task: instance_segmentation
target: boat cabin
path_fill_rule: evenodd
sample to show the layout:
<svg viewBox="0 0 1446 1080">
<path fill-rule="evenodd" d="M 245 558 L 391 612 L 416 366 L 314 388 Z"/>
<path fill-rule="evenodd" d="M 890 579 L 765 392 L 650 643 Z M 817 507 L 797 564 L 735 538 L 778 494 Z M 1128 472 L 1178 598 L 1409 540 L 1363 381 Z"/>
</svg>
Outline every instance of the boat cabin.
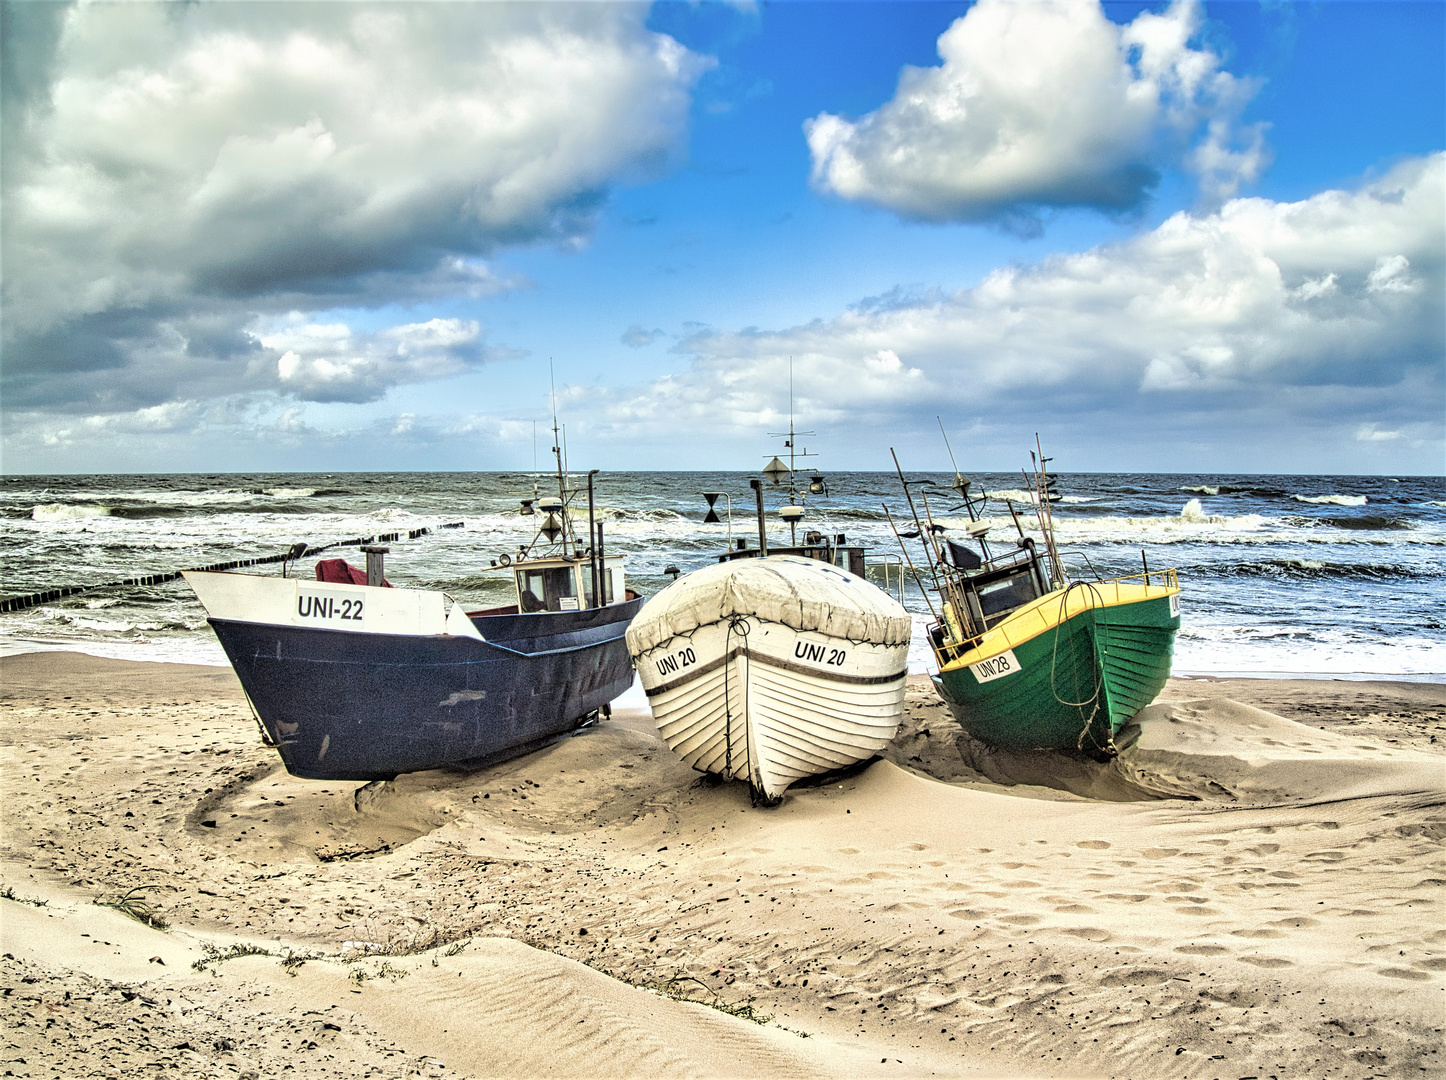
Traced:
<svg viewBox="0 0 1446 1080">
<path fill-rule="evenodd" d="M 961 588 L 973 620 L 987 630 L 1012 612 L 1045 594 L 1048 590 L 1038 559 L 1031 551 L 1016 556 L 1004 565 L 990 564 L 990 568 L 962 578 Z"/>
<path fill-rule="evenodd" d="M 605 558 L 599 568 L 601 603 L 595 604 L 592 570 L 593 562 L 587 558 L 560 557 L 530 560 L 513 565 L 518 601 L 518 611 L 522 613 L 572 611 L 615 603 L 627 598 L 624 578 L 623 557 Z"/>
<path fill-rule="evenodd" d="M 776 546 L 770 543 L 767 554 L 772 555 L 792 555 L 819 560 L 841 568 L 858 577 L 866 577 L 865 546 L 848 544 L 846 534 L 841 533 L 829 538 L 816 531 L 810 531 L 805 536 L 805 544 L 795 546 Z M 738 538 L 735 548 L 718 556 L 718 562 L 727 562 L 742 558 L 758 557 L 761 553 L 758 548 L 748 548 L 746 539 Z"/>
<path fill-rule="evenodd" d="M 1050 592 L 1049 581 L 1040 555 L 1036 552 L 1032 541 L 1024 541 L 1020 551 L 984 562 L 958 545 L 949 545 L 953 566 L 941 594 L 949 636 L 959 644 L 977 639 L 1015 611 Z M 944 646 L 946 627 L 936 626 L 931 632 L 936 648 Z"/>
</svg>

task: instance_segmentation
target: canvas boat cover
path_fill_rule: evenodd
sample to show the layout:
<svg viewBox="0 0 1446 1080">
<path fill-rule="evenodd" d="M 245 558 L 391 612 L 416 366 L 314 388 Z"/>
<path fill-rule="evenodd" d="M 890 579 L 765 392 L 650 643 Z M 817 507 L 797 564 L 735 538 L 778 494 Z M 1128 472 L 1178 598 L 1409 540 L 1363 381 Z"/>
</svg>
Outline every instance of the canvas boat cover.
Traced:
<svg viewBox="0 0 1446 1080">
<path fill-rule="evenodd" d="M 734 560 L 700 569 L 676 580 L 645 603 L 626 633 L 630 654 L 639 656 L 679 635 L 736 616 L 752 616 L 803 631 L 811 631 L 846 640 L 887 645 L 907 644 L 911 635 L 911 617 L 899 603 L 875 585 L 827 563 L 797 556 L 784 555 Z"/>
</svg>

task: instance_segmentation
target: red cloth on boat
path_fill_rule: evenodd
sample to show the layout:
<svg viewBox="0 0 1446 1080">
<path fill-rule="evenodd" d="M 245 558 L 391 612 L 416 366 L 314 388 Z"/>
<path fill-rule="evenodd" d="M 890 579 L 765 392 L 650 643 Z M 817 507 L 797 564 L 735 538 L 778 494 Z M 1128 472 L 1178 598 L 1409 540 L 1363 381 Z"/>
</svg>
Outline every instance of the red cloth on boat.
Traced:
<svg viewBox="0 0 1446 1080">
<path fill-rule="evenodd" d="M 350 565 L 344 559 L 334 558 L 318 560 L 315 567 L 316 580 L 323 582 L 362 585 L 367 585 L 366 571 Z M 383 579 L 382 586 L 390 588 L 390 583 Z"/>
</svg>

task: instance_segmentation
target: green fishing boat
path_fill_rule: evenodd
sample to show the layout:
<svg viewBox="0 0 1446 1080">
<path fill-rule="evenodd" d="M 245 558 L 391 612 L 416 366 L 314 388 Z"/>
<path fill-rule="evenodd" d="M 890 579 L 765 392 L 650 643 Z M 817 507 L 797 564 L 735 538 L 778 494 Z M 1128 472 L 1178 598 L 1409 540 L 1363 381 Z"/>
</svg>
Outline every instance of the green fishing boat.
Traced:
<svg viewBox="0 0 1446 1080">
<path fill-rule="evenodd" d="M 930 636 L 938 668 L 933 684 L 965 732 L 978 740 L 1005 749 L 1069 749 L 1107 757 L 1116 753 L 1114 735 L 1157 696 L 1169 678 L 1175 637 L 1180 626 L 1179 583 L 1174 569 L 1107 579 L 1070 577 L 1055 542 L 1051 505 L 1058 497 L 1041 453 L 1036 459 L 1032 512 L 1043 544 L 1028 536 L 1011 502 L 1009 511 L 1017 536 L 1009 551 L 996 555 L 986 537 L 992 526 L 982 518 L 983 498 L 969 498 L 970 481 L 956 472 L 954 486 L 969 511 L 968 537 L 978 545 L 982 555 L 963 543 L 940 538 L 947 529 L 934 521 L 927 490 L 922 491 L 923 517 L 910 495 L 918 532 L 928 551 L 939 603 Z"/>
<path fill-rule="evenodd" d="M 984 633 L 944 637 L 935 648 L 940 668 L 934 684 L 963 729 L 977 739 L 1007 749 L 1072 748 L 1098 754 L 1113 755 L 1115 732 L 1155 698 L 1169 677 L 1175 635 L 1180 626 L 1178 581 L 1173 570 L 1151 576 L 1068 583 L 998 616 Z M 967 600 L 978 597 L 976 579 L 965 578 L 957 589 Z"/>
</svg>

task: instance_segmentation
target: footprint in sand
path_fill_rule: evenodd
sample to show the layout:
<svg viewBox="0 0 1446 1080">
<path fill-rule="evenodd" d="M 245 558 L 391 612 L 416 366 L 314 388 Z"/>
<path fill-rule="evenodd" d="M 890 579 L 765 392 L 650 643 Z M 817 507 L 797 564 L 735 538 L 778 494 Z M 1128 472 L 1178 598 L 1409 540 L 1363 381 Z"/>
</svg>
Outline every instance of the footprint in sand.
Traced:
<svg viewBox="0 0 1446 1080">
<path fill-rule="evenodd" d="M 1318 920 L 1304 916 L 1298 916 L 1274 921 L 1268 925 L 1291 928 L 1303 928 L 1318 925 Z"/>
<path fill-rule="evenodd" d="M 1424 971 L 1395 967 L 1378 968 L 1377 974 L 1389 978 L 1416 981 L 1423 981 L 1431 979 L 1431 975 Z"/>
<path fill-rule="evenodd" d="M 1109 849 L 1112 845 L 1108 842 L 1100 840 L 1089 840 L 1076 843 L 1076 847 L 1093 850 L 1104 850 Z"/>
<path fill-rule="evenodd" d="M 1245 849 L 1248 854 L 1259 856 L 1267 855 L 1277 853 L 1280 849 L 1280 845 L 1275 843 L 1264 843 Z"/>
<path fill-rule="evenodd" d="M 1065 904 L 1054 908 L 1055 913 L 1065 913 L 1069 914 L 1082 913 L 1094 913 L 1095 909 L 1079 904 Z"/>
<path fill-rule="evenodd" d="M 1241 937 L 1266 939 L 1283 937 L 1285 935 L 1281 931 L 1263 928 L 1256 928 L 1252 929 L 1243 929 L 1231 931 L 1232 936 Z"/>
<path fill-rule="evenodd" d="M 1174 952 L 1190 955 L 1213 956 L 1229 952 L 1227 948 L 1215 945 L 1187 945 L 1175 947 Z"/>
<path fill-rule="evenodd" d="M 1180 849 L 1168 848 L 1152 848 L 1145 850 L 1142 854 L 1144 858 L 1151 859 L 1162 859 L 1171 857 L 1179 854 Z"/>
<path fill-rule="evenodd" d="M 1114 987 L 1165 982 L 1170 979 L 1169 973 L 1161 969 L 1149 968 L 1128 968 L 1112 972 L 1099 980 L 1101 986 Z"/>
<path fill-rule="evenodd" d="M 1104 929 L 1089 927 L 1072 927 L 1070 928 L 1062 928 L 1059 932 L 1068 935 L 1085 939 L 1093 942 L 1100 943 L 1110 940 L 1112 935 Z"/>
<path fill-rule="evenodd" d="M 1013 925 L 1026 926 L 1032 926 L 1037 924 L 1042 920 L 1037 916 L 1026 914 L 1015 914 L 1000 917 L 999 921 Z"/>
<path fill-rule="evenodd" d="M 1241 962 L 1264 968 L 1273 969 L 1293 966 L 1293 962 L 1283 958 L 1259 956 L 1236 957 Z"/>
</svg>

